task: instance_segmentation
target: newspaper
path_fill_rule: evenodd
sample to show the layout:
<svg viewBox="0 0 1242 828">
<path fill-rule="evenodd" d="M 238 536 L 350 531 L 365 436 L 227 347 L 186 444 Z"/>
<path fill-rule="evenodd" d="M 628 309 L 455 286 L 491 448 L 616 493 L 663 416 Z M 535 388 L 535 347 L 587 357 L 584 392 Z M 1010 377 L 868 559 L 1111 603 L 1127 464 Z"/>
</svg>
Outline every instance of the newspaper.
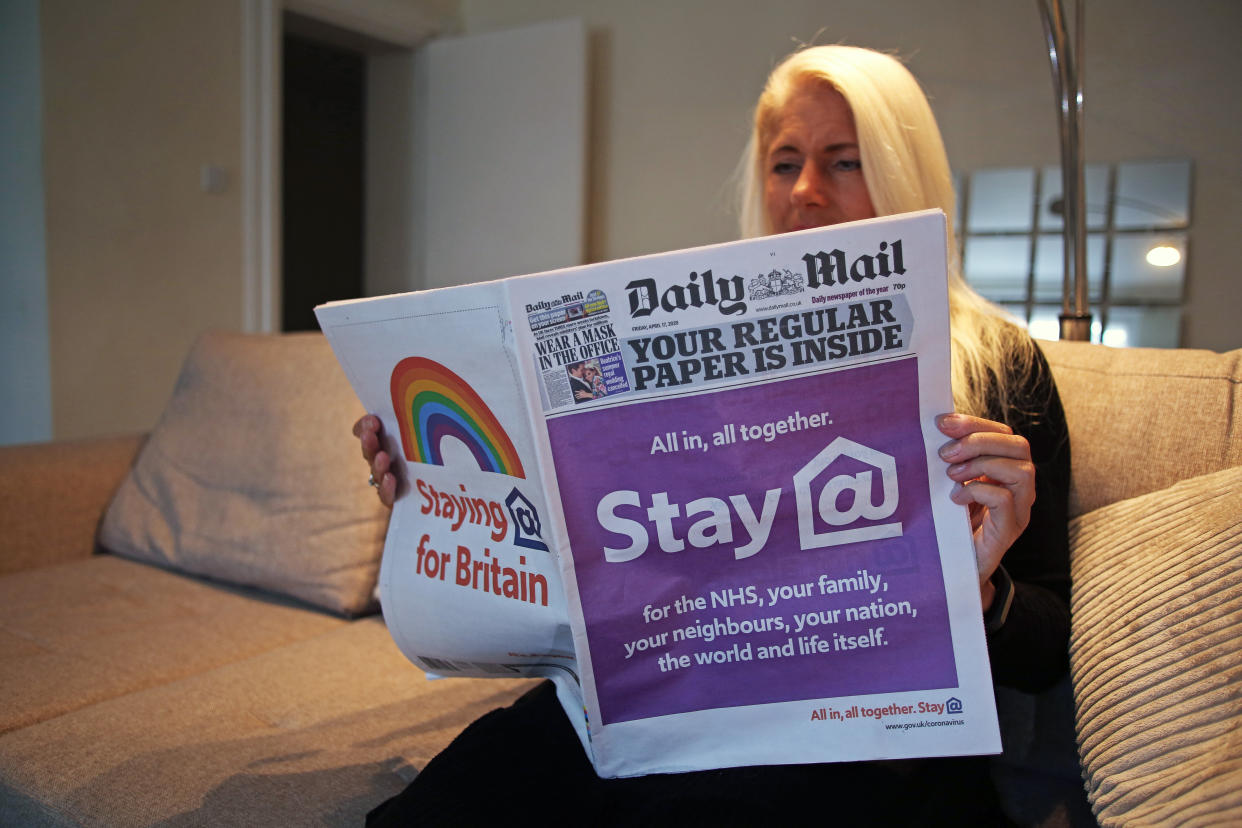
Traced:
<svg viewBox="0 0 1242 828">
<path fill-rule="evenodd" d="M 929 211 L 473 285 L 326 305 L 316 309 L 321 325 L 365 407 L 380 416 L 402 484 L 389 528 L 380 577 L 382 611 L 395 642 L 421 669 L 442 676 L 541 676 L 550 678 L 599 775 L 610 777 L 734 766 L 995 753 L 1000 747 L 968 515 L 951 501 L 934 416 L 951 410 L 944 216 Z"/>
</svg>

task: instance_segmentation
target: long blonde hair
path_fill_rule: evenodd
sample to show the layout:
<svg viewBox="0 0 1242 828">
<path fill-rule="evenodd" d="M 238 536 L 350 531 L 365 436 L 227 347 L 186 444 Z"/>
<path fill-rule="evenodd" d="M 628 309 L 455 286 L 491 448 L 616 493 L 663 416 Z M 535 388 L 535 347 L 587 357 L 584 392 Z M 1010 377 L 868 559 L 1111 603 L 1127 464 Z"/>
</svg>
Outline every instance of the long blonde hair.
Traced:
<svg viewBox="0 0 1242 828">
<path fill-rule="evenodd" d="M 755 107 L 753 131 L 739 171 L 739 212 L 743 238 L 771 233 L 763 205 L 764 172 L 763 149 L 771 138 L 778 113 L 793 90 L 805 81 L 828 83 L 844 97 L 853 113 L 857 131 L 862 169 L 871 201 L 879 216 L 939 207 L 948 218 L 949 292 L 953 397 L 957 410 L 977 415 L 1008 411 L 1014 383 L 1032 369 L 1036 348 L 1026 333 L 1008 319 L 1006 313 L 976 293 L 962 277 L 953 224 L 956 202 L 951 173 L 941 135 L 928 101 L 917 81 L 901 62 L 889 55 L 858 47 L 827 45 L 804 48 L 790 55 L 772 71 Z"/>
</svg>

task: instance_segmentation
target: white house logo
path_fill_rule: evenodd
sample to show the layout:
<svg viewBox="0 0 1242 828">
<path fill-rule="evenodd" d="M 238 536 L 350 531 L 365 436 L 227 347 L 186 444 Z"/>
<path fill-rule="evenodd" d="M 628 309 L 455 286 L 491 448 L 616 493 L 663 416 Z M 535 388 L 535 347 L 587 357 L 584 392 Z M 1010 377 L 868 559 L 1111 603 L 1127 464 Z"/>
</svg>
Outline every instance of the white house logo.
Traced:
<svg viewBox="0 0 1242 828">
<path fill-rule="evenodd" d="M 815 515 L 832 527 L 845 527 L 859 520 L 880 521 L 891 516 L 897 508 L 899 496 L 895 461 L 893 457 L 842 437 L 838 437 L 793 476 L 798 509 L 800 544 L 803 550 L 885 538 L 899 537 L 902 533 L 901 522 L 895 522 L 852 528 L 837 528 L 816 532 Z M 828 479 L 816 498 L 812 485 L 837 459 L 846 455 L 874 468 L 852 474 L 839 474 Z M 872 503 L 873 471 L 878 471 L 881 477 L 880 489 L 882 496 L 879 503 Z M 841 494 L 852 493 L 847 507 L 840 509 Z"/>
</svg>

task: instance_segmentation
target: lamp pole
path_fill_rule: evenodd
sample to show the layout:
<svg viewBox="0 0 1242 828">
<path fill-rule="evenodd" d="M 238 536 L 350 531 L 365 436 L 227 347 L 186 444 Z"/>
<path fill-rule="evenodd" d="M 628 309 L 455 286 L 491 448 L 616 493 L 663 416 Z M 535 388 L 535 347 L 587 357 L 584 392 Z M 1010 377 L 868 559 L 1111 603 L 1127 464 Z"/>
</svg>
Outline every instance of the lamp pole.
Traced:
<svg viewBox="0 0 1242 828">
<path fill-rule="evenodd" d="M 1060 338 L 1064 340 L 1089 341 L 1092 318 L 1089 307 L 1086 262 L 1086 231 L 1082 104 L 1082 61 L 1085 0 L 1075 0 L 1074 42 L 1072 52 L 1061 0 L 1036 0 L 1040 11 L 1046 38 L 1057 106 L 1061 156 L 1063 220 L 1063 293 L 1060 320 Z"/>
</svg>

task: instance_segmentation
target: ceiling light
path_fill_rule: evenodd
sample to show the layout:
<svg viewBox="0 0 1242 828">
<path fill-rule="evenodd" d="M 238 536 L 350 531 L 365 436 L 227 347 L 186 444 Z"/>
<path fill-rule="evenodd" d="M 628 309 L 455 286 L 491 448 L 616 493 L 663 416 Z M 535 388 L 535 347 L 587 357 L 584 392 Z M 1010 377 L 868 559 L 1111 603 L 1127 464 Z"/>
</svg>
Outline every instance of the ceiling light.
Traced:
<svg viewBox="0 0 1242 828">
<path fill-rule="evenodd" d="M 1150 264 L 1157 267 L 1169 267 L 1178 264 L 1181 260 L 1181 253 L 1177 248 L 1167 245 L 1159 245 L 1150 249 L 1146 255 L 1146 261 Z"/>
</svg>

